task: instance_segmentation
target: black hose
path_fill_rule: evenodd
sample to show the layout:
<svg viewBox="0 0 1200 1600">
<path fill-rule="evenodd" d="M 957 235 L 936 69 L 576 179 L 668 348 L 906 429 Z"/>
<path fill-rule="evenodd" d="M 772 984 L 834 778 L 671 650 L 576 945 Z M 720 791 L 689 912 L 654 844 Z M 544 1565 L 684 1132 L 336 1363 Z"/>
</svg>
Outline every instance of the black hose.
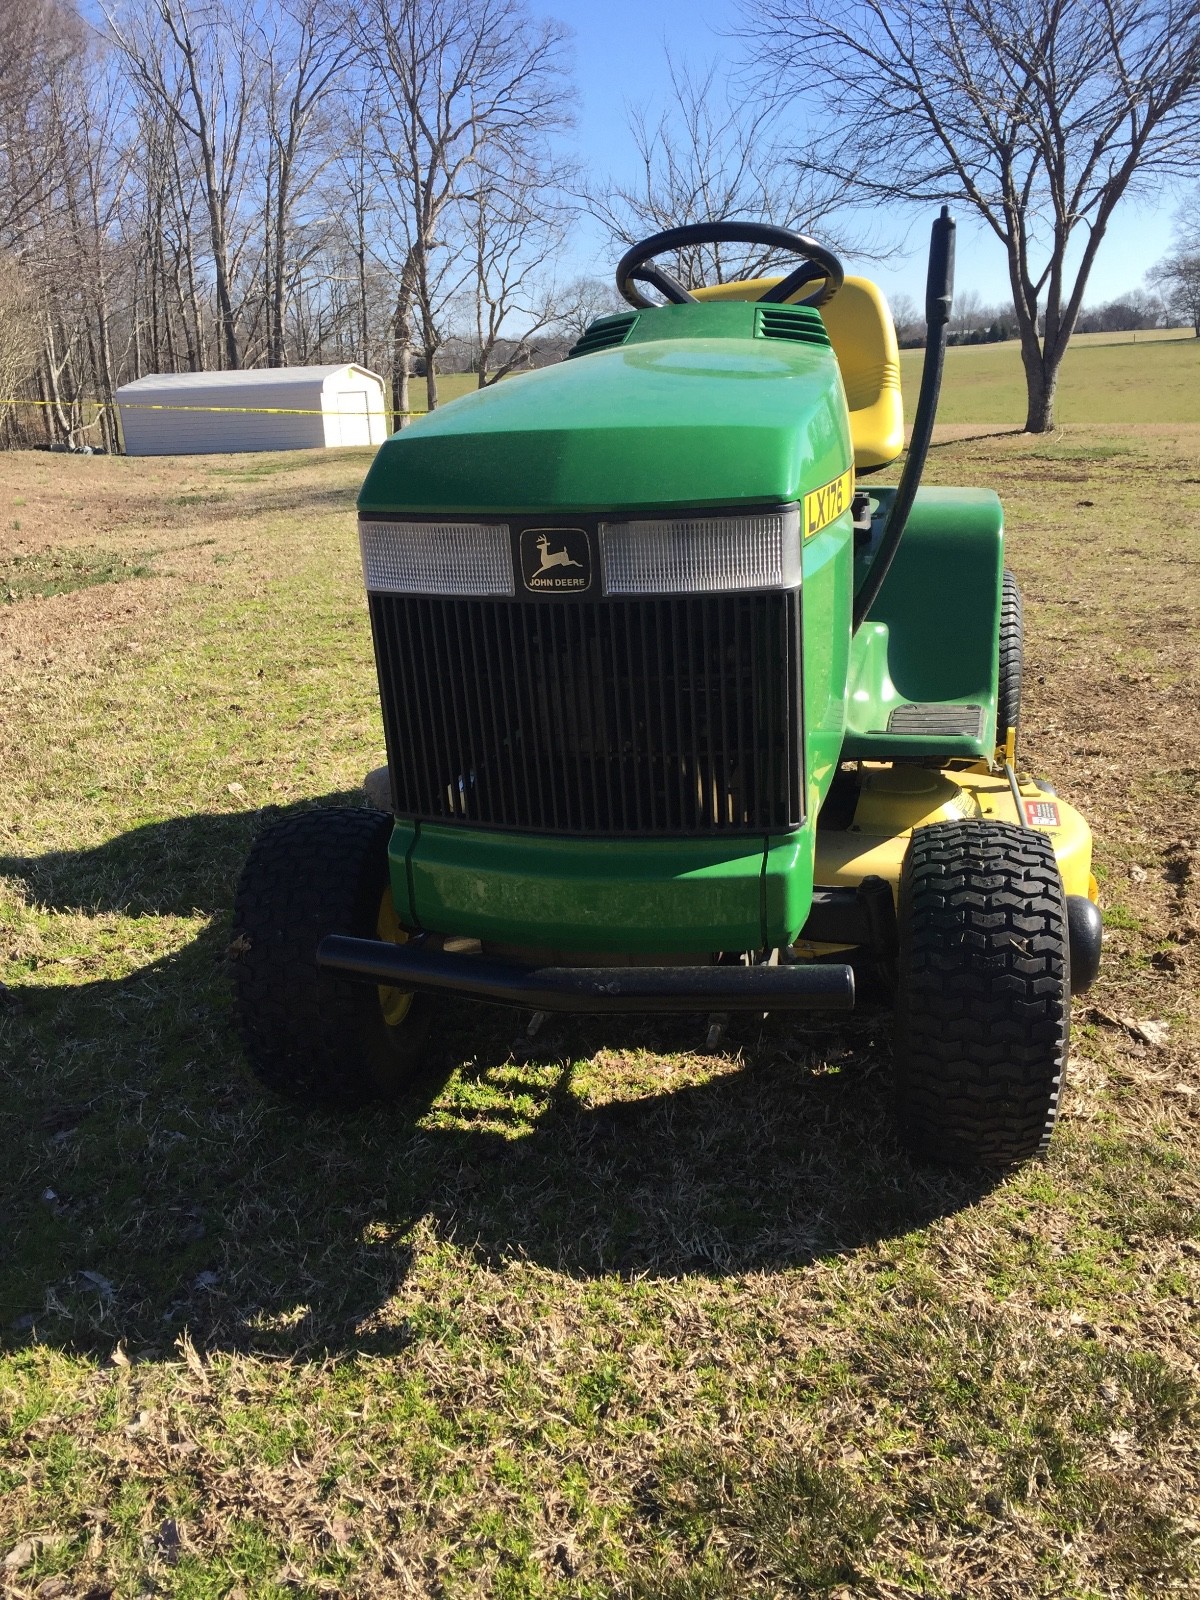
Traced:
<svg viewBox="0 0 1200 1600">
<path fill-rule="evenodd" d="M 932 227 L 926 294 L 926 341 L 920 391 L 906 460 L 875 559 L 854 600 L 853 631 L 857 631 L 865 620 L 886 579 L 902 537 L 924 469 L 936 414 L 943 370 L 947 328 L 953 296 L 955 224 L 945 205 Z"/>
</svg>

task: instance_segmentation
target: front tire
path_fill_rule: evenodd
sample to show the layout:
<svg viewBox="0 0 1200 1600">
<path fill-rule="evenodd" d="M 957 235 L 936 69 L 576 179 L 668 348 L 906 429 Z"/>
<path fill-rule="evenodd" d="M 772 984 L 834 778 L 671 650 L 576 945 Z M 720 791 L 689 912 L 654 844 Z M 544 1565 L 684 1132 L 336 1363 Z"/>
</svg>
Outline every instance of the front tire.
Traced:
<svg viewBox="0 0 1200 1600">
<path fill-rule="evenodd" d="M 1067 1056 L 1070 1008 L 1068 931 L 1064 891 L 1052 845 L 1045 836 L 998 822 L 938 823 L 914 830 L 901 878 L 899 975 L 895 1035 L 895 1100 L 900 1136 L 914 1156 L 957 1165 L 1011 1166 L 1044 1151 L 1056 1121 Z"/>
<path fill-rule="evenodd" d="M 387 850 L 394 819 L 376 810 L 325 808 L 285 818 L 256 838 L 237 887 L 231 947 L 237 1023 L 248 1061 L 257 1078 L 270 1089 L 308 1105 L 347 1107 L 397 1096 L 417 1074 L 423 1063 L 428 1024 L 426 999 L 351 981 L 322 972 L 315 963 L 316 949 L 326 934 L 403 938 L 391 911 Z"/>
</svg>

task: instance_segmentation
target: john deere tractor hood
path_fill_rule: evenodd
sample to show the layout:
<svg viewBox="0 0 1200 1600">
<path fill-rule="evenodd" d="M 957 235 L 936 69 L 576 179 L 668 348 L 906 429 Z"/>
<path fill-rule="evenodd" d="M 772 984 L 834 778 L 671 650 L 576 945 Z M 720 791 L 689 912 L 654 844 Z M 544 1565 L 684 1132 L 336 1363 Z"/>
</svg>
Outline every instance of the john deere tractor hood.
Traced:
<svg viewBox="0 0 1200 1600">
<path fill-rule="evenodd" d="M 841 378 L 819 314 L 807 307 L 734 303 L 671 306 L 617 315 L 594 323 L 572 353 L 575 359 L 495 384 L 418 420 L 381 447 L 361 491 L 359 509 L 366 512 L 508 514 L 788 503 L 844 472 L 852 458 Z"/>
</svg>

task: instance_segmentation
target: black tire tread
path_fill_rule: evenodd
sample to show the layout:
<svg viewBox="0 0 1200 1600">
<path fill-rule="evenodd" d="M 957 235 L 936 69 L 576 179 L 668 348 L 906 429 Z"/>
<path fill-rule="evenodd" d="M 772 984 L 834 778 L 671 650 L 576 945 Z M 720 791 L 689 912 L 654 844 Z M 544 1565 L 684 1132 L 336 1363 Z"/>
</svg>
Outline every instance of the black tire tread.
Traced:
<svg viewBox="0 0 1200 1600">
<path fill-rule="evenodd" d="M 968 821 L 935 824 L 914 830 L 901 879 L 899 975 L 895 1057 L 897 1119 L 902 1139 L 916 1156 L 955 1164 L 1012 1165 L 1045 1151 L 1056 1119 L 1067 1057 L 1070 1006 L 1068 941 L 1065 896 L 1053 848 L 1046 836 L 1003 823 Z"/>
<path fill-rule="evenodd" d="M 1003 573 L 998 655 L 997 743 L 1003 743 L 1009 726 L 1019 730 L 1023 669 L 1023 648 L 1024 640 L 1022 599 L 1014 573 L 1006 569 Z"/>
<path fill-rule="evenodd" d="M 424 1040 L 419 996 L 401 1028 L 389 1029 L 384 1023 L 375 988 L 325 974 L 315 965 L 316 948 L 327 933 L 336 932 L 375 937 L 380 901 L 387 882 L 387 847 L 394 819 L 374 809 L 326 807 L 287 817 L 260 834 L 250 850 L 236 892 L 231 944 L 236 1022 L 252 1072 L 267 1088 L 307 1104 L 349 1107 L 396 1094 L 415 1070 Z"/>
</svg>

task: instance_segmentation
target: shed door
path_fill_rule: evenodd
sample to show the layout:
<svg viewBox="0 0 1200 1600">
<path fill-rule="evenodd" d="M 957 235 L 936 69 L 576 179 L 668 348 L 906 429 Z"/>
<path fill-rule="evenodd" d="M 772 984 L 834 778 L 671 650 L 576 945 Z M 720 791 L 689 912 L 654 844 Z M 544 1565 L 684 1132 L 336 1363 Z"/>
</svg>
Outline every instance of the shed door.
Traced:
<svg viewBox="0 0 1200 1600">
<path fill-rule="evenodd" d="M 367 446 L 371 444 L 369 409 L 370 391 L 363 389 L 342 389 L 338 396 L 340 443 L 344 446 L 358 445 Z"/>
</svg>

